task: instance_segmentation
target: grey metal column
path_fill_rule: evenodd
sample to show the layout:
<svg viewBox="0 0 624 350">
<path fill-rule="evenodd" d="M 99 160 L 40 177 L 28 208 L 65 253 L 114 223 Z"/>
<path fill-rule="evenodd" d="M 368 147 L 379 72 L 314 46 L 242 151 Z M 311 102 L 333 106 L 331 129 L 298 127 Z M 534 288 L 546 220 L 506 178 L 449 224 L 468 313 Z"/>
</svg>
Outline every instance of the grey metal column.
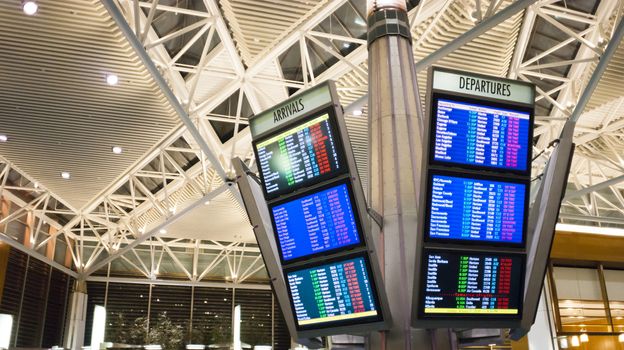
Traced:
<svg viewBox="0 0 624 350">
<path fill-rule="evenodd" d="M 70 295 L 70 306 L 68 312 L 70 313 L 69 322 L 66 326 L 64 340 L 66 349 L 75 350 L 79 350 L 83 347 L 84 343 L 86 319 L 87 303 L 87 292 L 86 281 L 82 280 L 76 280 L 71 294 Z"/>
<path fill-rule="evenodd" d="M 412 286 L 413 282 L 416 238 L 417 207 L 421 172 L 422 144 L 422 121 L 418 119 L 417 109 L 419 100 L 411 39 L 405 1 L 369 1 L 368 23 L 369 73 L 369 138 L 370 142 L 369 163 L 369 201 L 371 208 L 383 216 L 383 228 L 373 227 L 387 294 L 394 323 L 391 330 L 383 334 L 372 334 L 367 348 L 394 350 L 408 349 L 421 350 L 432 349 L 432 340 L 426 331 L 412 331 L 410 326 Z"/>
</svg>

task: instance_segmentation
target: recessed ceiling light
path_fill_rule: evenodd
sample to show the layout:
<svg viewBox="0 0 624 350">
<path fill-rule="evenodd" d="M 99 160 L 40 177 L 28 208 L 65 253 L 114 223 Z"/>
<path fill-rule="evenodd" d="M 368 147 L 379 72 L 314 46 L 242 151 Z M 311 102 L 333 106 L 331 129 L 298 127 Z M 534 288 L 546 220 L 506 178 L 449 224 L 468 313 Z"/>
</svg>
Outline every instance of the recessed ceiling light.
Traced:
<svg viewBox="0 0 624 350">
<path fill-rule="evenodd" d="M 346 50 L 347 49 L 352 45 L 349 43 L 344 43 L 343 46 Z"/>
<path fill-rule="evenodd" d="M 211 203 L 210 200 L 206 200 L 204 203 L 205 205 L 209 205 Z"/>
<path fill-rule="evenodd" d="M 8 136 L 3 134 L 0 134 L 0 142 L 7 142 L 8 140 Z"/>
<path fill-rule="evenodd" d="M 24 13 L 28 15 L 33 15 L 37 13 L 38 7 L 37 3 L 34 1 L 25 1 L 23 4 L 22 8 Z"/>
<path fill-rule="evenodd" d="M 363 115 L 363 111 L 361 109 L 357 109 L 353 111 L 353 115 L 355 116 L 359 116 Z"/>
<path fill-rule="evenodd" d="M 69 172 L 63 171 L 65 172 L 61 172 L 61 176 L 62 178 L 67 180 L 71 178 L 71 174 Z"/>
<path fill-rule="evenodd" d="M 113 74 L 108 74 L 106 78 L 107 83 L 110 85 L 115 85 L 118 83 L 119 79 L 117 75 Z"/>
<path fill-rule="evenodd" d="M 123 148 L 119 146 L 113 146 L 112 148 L 112 152 L 115 154 L 119 154 L 123 153 Z"/>
<path fill-rule="evenodd" d="M 159 233 L 162 234 L 166 234 L 167 232 L 167 230 L 166 229 L 163 229 L 159 230 Z"/>
</svg>

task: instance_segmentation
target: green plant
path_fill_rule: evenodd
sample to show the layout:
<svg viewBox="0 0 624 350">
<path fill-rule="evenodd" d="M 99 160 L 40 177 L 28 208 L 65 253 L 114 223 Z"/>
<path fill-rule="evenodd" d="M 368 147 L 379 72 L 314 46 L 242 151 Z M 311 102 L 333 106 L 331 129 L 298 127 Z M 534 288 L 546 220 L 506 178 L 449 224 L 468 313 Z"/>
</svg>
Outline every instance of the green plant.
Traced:
<svg viewBox="0 0 624 350">
<path fill-rule="evenodd" d="M 130 326 L 127 322 L 123 313 L 112 313 L 107 323 L 106 331 L 106 335 L 105 339 L 110 342 L 119 343 L 128 343 L 129 333 L 129 326 Z"/>
<path fill-rule="evenodd" d="M 134 320 L 133 324 L 129 327 L 127 339 L 125 343 L 130 344 L 135 344 L 140 345 L 145 343 L 147 339 L 148 331 L 148 319 L 145 317 L 139 317 Z"/>
<path fill-rule="evenodd" d="M 232 336 L 231 321 L 225 318 L 217 318 L 211 323 L 210 335 L 209 339 L 211 344 L 226 343 L 232 341 Z"/>
<path fill-rule="evenodd" d="M 160 313 L 154 325 L 153 323 L 150 328 L 146 338 L 146 343 L 154 344 L 158 344 L 162 346 L 164 350 L 172 350 L 181 349 L 183 345 L 184 333 L 183 326 L 174 324 L 169 317 L 164 313 Z"/>
</svg>

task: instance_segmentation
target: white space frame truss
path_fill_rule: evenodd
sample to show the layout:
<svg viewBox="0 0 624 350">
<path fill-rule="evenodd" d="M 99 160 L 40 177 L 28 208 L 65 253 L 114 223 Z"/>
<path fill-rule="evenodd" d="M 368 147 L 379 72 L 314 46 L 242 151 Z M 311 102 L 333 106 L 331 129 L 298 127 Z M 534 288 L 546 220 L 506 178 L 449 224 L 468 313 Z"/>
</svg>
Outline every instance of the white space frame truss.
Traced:
<svg viewBox="0 0 624 350">
<path fill-rule="evenodd" d="M 230 160 L 236 155 L 253 164 L 248 128 L 240 131 L 247 122 L 242 115 L 243 97 L 247 100 L 253 112 L 257 113 L 288 97 L 288 88 L 304 89 L 330 79 L 337 79 L 354 70 L 366 77 L 367 71 L 361 67 L 368 60 L 365 40 L 320 32 L 314 29 L 348 1 L 330 0 L 317 12 L 246 67 L 241 57 L 216 0 L 204 0 L 206 12 L 162 5 L 158 1 L 118 0 L 119 9 L 203 138 L 199 142 L 184 126 L 175 130 L 136 165 L 80 211 L 73 208 L 4 159 L 0 158 L 0 239 L 79 278 L 98 280 L 118 260 L 133 270 L 138 280 L 160 281 L 163 259 L 168 260 L 178 276 L 185 277 L 186 283 L 244 287 L 265 268 L 256 244 L 195 239 L 168 238 L 160 232 L 198 206 L 209 205 L 215 197 L 230 195 L 237 203 Z M 565 8 L 563 2 L 555 0 L 540 0 L 527 7 L 509 71 L 509 77 L 527 80 L 530 76 L 557 82 L 559 86 L 549 91 L 538 90 L 537 100 L 545 99 L 553 105 L 551 115 L 537 117 L 536 135 L 541 135 L 533 153 L 542 155 L 536 159 L 534 172 L 539 173 L 549 154 L 549 142 L 558 136 L 561 125 L 570 115 L 593 69 L 609 40 L 617 19 L 621 16 L 622 1 L 602 1 L 595 14 L 578 13 Z M 571 209 L 561 216 L 574 219 L 574 211 L 599 223 L 624 224 L 624 219 L 609 219 L 604 210 L 620 212 L 624 218 L 624 198 L 618 186 L 624 179 L 611 174 L 624 171 L 624 161 L 620 159 L 599 159 L 582 147 L 569 179 L 577 189 L 566 197 L 564 208 Z M 566 40 L 537 56 L 524 60 L 534 23 L 539 16 L 568 35 Z M 179 13 L 200 18 L 192 24 L 160 37 L 151 25 L 157 11 Z M 431 27 L 454 0 L 425 0 L 409 13 L 413 28 L 423 21 L 431 19 Z M 279 69 L 279 56 L 294 45 L 300 45 L 302 81 L 286 80 Z M 314 43 L 336 58 L 336 63 L 316 77 L 308 43 Z M 476 1 L 481 5 L 476 12 L 475 27 L 486 25 L 488 20 L 504 9 L 501 1 Z M 572 42 L 580 43 L 577 58 L 540 65 L 540 60 Z M 202 37 L 207 38 L 197 65 L 180 64 L 179 59 Z M 223 144 L 210 124 L 211 120 L 234 124 L 234 136 Z M 200 79 L 221 79 L 221 85 L 215 94 L 199 100 Z M 163 44 L 193 31 L 197 31 L 173 58 Z M 586 131 L 599 137 L 621 131 L 622 122 L 613 116 L 611 122 L 599 129 Z M 236 96 L 236 108 L 231 115 L 218 115 L 212 111 L 231 96 Z M 336 40 L 358 46 L 346 56 L 325 44 L 324 39 Z M 570 66 L 566 78 L 544 74 L 541 68 Z M 578 33 L 561 23 L 560 19 L 588 24 L 587 29 Z M 349 93 L 366 95 L 367 85 L 345 87 Z M 221 55 L 227 55 L 230 67 L 221 67 L 211 64 Z M 13 223 L 20 223 L 22 232 L 18 236 L 8 231 Z M 218 36 L 221 43 L 209 51 L 213 36 Z M 206 154 L 198 143 L 206 142 L 212 154 Z M 266 94 L 267 87 L 278 88 L 279 94 Z M 579 144 L 589 148 L 589 136 L 583 136 L 588 140 Z M 456 0 L 474 7 L 474 1 Z M 212 273 L 224 267 L 220 277 Z M 613 194 L 608 199 L 601 190 Z"/>
</svg>

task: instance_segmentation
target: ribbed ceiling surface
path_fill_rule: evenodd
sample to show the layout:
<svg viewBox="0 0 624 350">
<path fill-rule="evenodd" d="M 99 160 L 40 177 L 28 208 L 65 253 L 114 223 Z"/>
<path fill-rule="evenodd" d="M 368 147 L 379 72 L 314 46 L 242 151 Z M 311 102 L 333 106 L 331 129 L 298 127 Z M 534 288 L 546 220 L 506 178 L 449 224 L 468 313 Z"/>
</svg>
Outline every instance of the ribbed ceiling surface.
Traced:
<svg viewBox="0 0 624 350">
<path fill-rule="evenodd" d="M 220 0 L 220 4 L 223 12 L 232 30 L 233 37 L 244 61 L 249 66 L 260 53 L 276 44 L 282 37 L 291 32 L 294 27 L 303 22 L 306 18 L 324 5 L 328 3 L 328 0 L 278 0 L 268 1 L 246 0 Z"/>
<path fill-rule="evenodd" d="M 522 20 L 523 13 L 520 12 L 437 62 L 436 66 L 466 70 L 496 76 L 507 76 Z M 474 26 L 466 11 L 460 3 L 452 3 L 438 19 L 434 15 L 412 30 L 414 41 L 414 58 L 416 62 L 437 50 Z M 368 144 L 368 125 L 365 109 L 363 116 L 347 116 L 346 120 L 354 153 L 363 184 L 367 184 Z M 353 70 L 339 79 L 337 83 L 342 104 L 346 106 L 353 102 L 368 91 L 368 77 L 363 72 L 368 72 L 368 64 L 362 63 L 359 70 Z M 422 102 L 425 103 L 425 96 L 427 79 L 426 70 L 418 73 L 418 80 Z M 502 6 L 506 6 L 511 2 L 507 1 Z"/>
<path fill-rule="evenodd" d="M 614 100 L 621 97 L 624 90 L 624 43 L 621 42 L 616 52 L 610 61 L 606 71 L 601 78 L 599 84 L 591 98 L 586 108 L 586 111 L 591 110 Z"/>
<path fill-rule="evenodd" d="M 75 208 L 80 208 L 108 186 L 178 124 L 177 117 L 115 23 L 98 1 L 72 0 L 39 0 L 39 13 L 34 16 L 26 16 L 21 10 L 19 1 L 0 1 L 0 134 L 7 134 L 10 141 L 0 144 L 0 155 L 5 157 Z M 112 73 L 119 75 L 119 83 L 115 86 L 106 85 L 106 75 Z M 110 151 L 113 144 L 123 147 L 124 153 L 118 156 Z M 59 176 L 63 170 L 71 173 L 71 180 L 64 180 Z"/>
</svg>

